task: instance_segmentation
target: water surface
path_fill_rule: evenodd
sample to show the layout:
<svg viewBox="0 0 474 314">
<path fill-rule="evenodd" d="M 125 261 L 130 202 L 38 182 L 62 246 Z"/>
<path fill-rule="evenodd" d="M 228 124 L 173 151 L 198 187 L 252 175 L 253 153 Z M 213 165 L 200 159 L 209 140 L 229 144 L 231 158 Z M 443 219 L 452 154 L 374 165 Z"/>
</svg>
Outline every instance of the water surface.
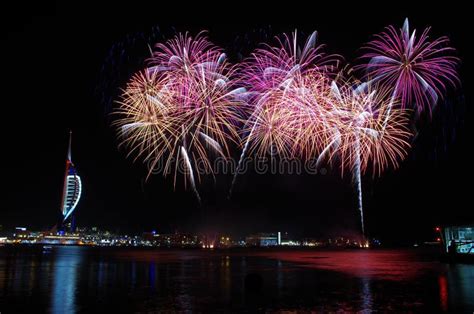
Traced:
<svg viewBox="0 0 474 314">
<path fill-rule="evenodd" d="M 182 311 L 205 312 L 230 312 L 329 311 L 370 312 L 374 311 L 419 312 L 456 312 L 474 313 L 474 265 L 440 263 L 433 252 L 422 250 L 362 250 L 340 251 L 300 250 L 170 250 L 114 248 L 58 247 L 45 251 L 41 248 L 12 248 L 2 247 L 0 251 L 0 313 L 78 313 L 93 312 L 140 313 Z"/>
</svg>

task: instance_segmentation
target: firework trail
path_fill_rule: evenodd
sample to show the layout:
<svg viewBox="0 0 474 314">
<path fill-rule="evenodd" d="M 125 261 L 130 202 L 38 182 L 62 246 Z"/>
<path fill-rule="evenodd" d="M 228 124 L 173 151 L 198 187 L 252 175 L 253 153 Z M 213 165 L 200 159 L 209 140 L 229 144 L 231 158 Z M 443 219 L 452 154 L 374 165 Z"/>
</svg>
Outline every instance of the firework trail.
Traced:
<svg viewBox="0 0 474 314">
<path fill-rule="evenodd" d="M 458 74 L 456 69 L 459 62 L 458 58 L 453 56 L 455 49 L 449 46 L 449 40 L 446 36 L 430 40 L 429 36 L 430 28 L 426 28 L 418 38 L 415 30 L 410 34 L 408 18 L 406 19 L 402 28 L 397 30 L 394 26 L 388 26 L 385 31 L 378 35 L 363 48 L 366 52 L 360 58 L 368 62 L 357 67 L 366 70 L 365 78 L 370 81 L 374 81 L 393 88 L 393 98 L 399 98 L 402 108 L 415 108 L 418 113 L 428 109 L 431 114 L 432 107 L 436 105 L 438 98 L 442 97 L 449 85 L 456 86 L 459 82 Z"/>
<path fill-rule="evenodd" d="M 356 156 L 354 166 L 354 177 L 358 198 L 358 207 L 360 214 L 361 229 L 363 238 L 365 238 L 365 225 L 364 221 L 363 200 L 362 190 L 361 173 L 361 167 L 360 146 L 360 142 L 359 138 L 357 138 L 355 144 L 355 152 Z"/>
<path fill-rule="evenodd" d="M 235 173 L 232 180 L 228 195 L 228 199 L 230 199 L 232 196 L 233 189 L 235 185 L 238 174 L 238 173 L 241 169 L 243 160 L 246 155 L 249 145 L 249 141 L 246 141 L 244 145 L 236 168 Z M 250 130 L 250 134 L 253 134 L 256 124 L 254 124 L 251 131 Z"/>
<path fill-rule="evenodd" d="M 163 175 L 168 175 L 174 165 L 174 185 L 176 181 L 179 160 L 183 162 L 185 183 L 189 182 L 199 202 L 200 197 L 196 186 L 200 173 L 193 170 L 199 161 L 206 171 L 213 171 L 210 159 L 214 155 L 227 158 L 229 154 L 229 142 L 238 142 L 238 124 L 242 122 L 245 105 L 243 99 L 245 89 L 236 85 L 235 68 L 227 63 L 225 54 L 220 49 L 209 42 L 202 32 L 194 38 L 186 34 L 180 34 L 165 43 L 157 44 L 148 63 L 148 67 L 134 75 L 125 88 L 119 102 L 120 106 L 116 113 L 121 117 L 115 122 L 122 140 L 122 145 L 129 147 L 129 153 L 151 162 L 150 173 L 160 160 L 164 163 Z"/>
<path fill-rule="evenodd" d="M 189 178 L 189 182 L 190 180 L 193 191 L 195 194 L 199 203 L 201 203 L 201 200 L 199 192 L 197 191 L 193 172 L 193 168 L 186 149 L 182 146 L 180 146 L 180 150 L 182 158 L 184 159 L 185 163 L 188 172 Z"/>
</svg>

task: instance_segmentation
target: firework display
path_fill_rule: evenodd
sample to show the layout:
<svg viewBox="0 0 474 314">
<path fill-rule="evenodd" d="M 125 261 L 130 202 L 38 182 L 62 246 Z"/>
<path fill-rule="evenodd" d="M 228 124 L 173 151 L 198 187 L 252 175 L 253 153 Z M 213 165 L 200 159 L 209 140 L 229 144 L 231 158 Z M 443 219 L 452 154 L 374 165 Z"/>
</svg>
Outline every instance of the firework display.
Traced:
<svg viewBox="0 0 474 314">
<path fill-rule="evenodd" d="M 240 64 L 230 65 L 221 49 L 215 46 L 201 33 L 194 37 L 182 33 L 164 43 L 157 44 L 145 68 L 135 74 L 124 88 L 117 113 L 120 117 L 116 122 L 123 144 L 129 147 L 130 153 L 154 164 L 160 162 L 164 165 L 163 174 L 173 173 L 176 182 L 178 165 L 182 164 L 185 170 L 185 182 L 189 182 L 199 200 L 197 185 L 199 173 L 194 171 L 198 160 L 212 172 L 212 156 L 230 157 L 230 144 L 240 145 L 241 152 L 230 190 L 231 195 L 243 158 L 249 155 L 261 156 L 277 154 L 280 158 L 317 159 L 317 166 L 325 162 L 340 168 L 341 175 L 351 172 L 357 189 L 362 231 L 364 235 L 361 176 L 368 171 L 376 177 L 389 167 L 395 169 L 407 155 L 411 139 L 410 126 L 414 112 L 430 111 L 449 86 L 456 86 L 459 81 L 456 70 L 459 60 L 455 57 L 446 37 L 429 40 L 429 27 L 418 37 L 410 32 L 407 19 L 401 29 L 390 26 L 364 47 L 363 62 L 354 68 L 365 71 L 361 80 L 355 78 L 353 70 L 345 71 L 341 56 L 324 53 L 324 46 L 317 44 L 317 32 L 312 33 L 301 45 L 296 32 L 276 38 L 276 45 L 264 44 Z"/>
</svg>

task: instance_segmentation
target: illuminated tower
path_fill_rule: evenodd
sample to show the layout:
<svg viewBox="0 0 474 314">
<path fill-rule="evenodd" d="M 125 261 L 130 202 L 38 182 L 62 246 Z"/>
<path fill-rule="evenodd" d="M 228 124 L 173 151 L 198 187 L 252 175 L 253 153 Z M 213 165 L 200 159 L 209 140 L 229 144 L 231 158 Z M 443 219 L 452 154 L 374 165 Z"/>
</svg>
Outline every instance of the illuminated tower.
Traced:
<svg viewBox="0 0 474 314">
<path fill-rule="evenodd" d="M 62 220 L 61 225 L 62 223 L 63 228 L 68 227 L 69 231 L 75 231 L 75 226 L 74 217 L 73 213 L 79 201 L 81 195 L 82 187 L 81 180 L 77 173 L 71 158 L 71 148 L 72 132 L 70 131 L 68 150 L 64 180 L 64 184 L 61 205 Z"/>
</svg>

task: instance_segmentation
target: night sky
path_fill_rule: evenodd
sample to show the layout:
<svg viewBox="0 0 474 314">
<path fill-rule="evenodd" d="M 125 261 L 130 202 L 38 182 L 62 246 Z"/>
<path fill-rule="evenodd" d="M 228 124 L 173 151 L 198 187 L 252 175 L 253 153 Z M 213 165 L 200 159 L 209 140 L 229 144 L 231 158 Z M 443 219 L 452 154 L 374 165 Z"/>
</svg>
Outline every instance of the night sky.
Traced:
<svg viewBox="0 0 474 314">
<path fill-rule="evenodd" d="M 356 194 L 349 175 L 341 179 L 336 168 L 324 175 L 260 175 L 249 173 L 239 177 L 232 201 L 226 199 L 231 176 L 218 177 L 216 187 L 207 179 L 199 186 L 204 205 L 198 206 L 192 192 L 179 184 L 174 191 L 172 179 L 156 175 L 145 181 L 147 170 L 141 163 L 125 157 L 126 152 L 118 147 L 110 113 L 114 95 L 132 72 L 143 66 L 149 40 L 168 38 L 176 31 L 197 32 L 208 29 L 211 41 L 224 48 L 233 62 L 247 56 L 262 40 L 296 29 L 305 35 L 316 29 L 329 52 L 342 54 L 349 63 L 355 61 L 359 47 L 390 23 L 400 28 L 406 16 L 413 27 L 419 30 L 431 24 L 433 36 L 448 35 L 461 60 L 460 74 L 463 85 L 435 108 L 432 120 L 423 117 L 415 124 L 417 133 L 408 157 L 397 171 L 389 170 L 380 178 L 364 177 L 363 184 L 368 235 L 376 236 L 389 243 L 404 243 L 433 238 L 432 228 L 438 224 L 473 222 L 472 189 L 473 166 L 471 148 L 473 131 L 472 106 L 472 52 L 468 10 L 465 4 L 455 6 L 452 2 L 432 7 L 428 4 L 417 6 L 381 4 L 377 6 L 354 7 L 343 5 L 306 7 L 300 2 L 255 8 L 252 3 L 236 2 L 226 7 L 216 4 L 163 6 L 162 1 L 128 1 L 128 4 L 58 3 L 28 5 L 23 3 L 2 10 L 1 26 L 2 126 L 0 224 L 6 229 L 21 225 L 34 229 L 46 229 L 55 224 L 59 212 L 69 128 L 73 131 L 73 160 L 83 181 L 84 193 L 76 212 L 79 226 L 98 226 L 116 231 L 135 232 L 154 229 L 161 232 L 184 231 L 228 232 L 238 236 L 257 231 L 288 231 L 298 236 L 349 235 L 358 233 L 359 227 Z"/>
</svg>

